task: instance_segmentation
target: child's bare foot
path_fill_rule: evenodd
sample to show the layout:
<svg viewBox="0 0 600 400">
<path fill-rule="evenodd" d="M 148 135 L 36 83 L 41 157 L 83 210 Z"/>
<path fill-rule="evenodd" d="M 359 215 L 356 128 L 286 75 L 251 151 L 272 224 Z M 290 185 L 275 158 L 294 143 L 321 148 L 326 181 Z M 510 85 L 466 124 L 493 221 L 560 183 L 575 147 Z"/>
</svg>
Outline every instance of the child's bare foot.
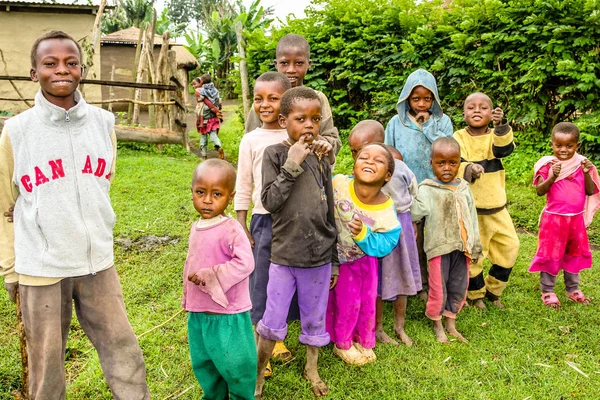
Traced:
<svg viewBox="0 0 600 400">
<path fill-rule="evenodd" d="M 455 323 L 455 319 L 451 318 L 446 318 L 446 329 L 450 335 L 456 338 L 460 341 L 464 343 L 468 343 L 468 340 L 462 336 L 462 334 L 457 331 L 456 328 Z"/>
<path fill-rule="evenodd" d="M 318 373 L 317 366 L 318 360 L 318 356 L 319 348 L 312 346 L 307 346 L 307 362 L 303 374 L 304 378 L 308 380 L 311 385 L 311 388 L 316 397 L 320 397 L 324 396 L 328 393 L 329 389 L 327 385 L 322 381 Z"/>
<path fill-rule="evenodd" d="M 383 328 L 384 327 L 377 327 L 376 330 L 376 341 L 380 343 L 388 344 L 396 346 L 400 346 L 400 344 L 386 333 Z"/>
<path fill-rule="evenodd" d="M 436 340 L 440 343 L 448 343 L 448 339 L 444 330 L 441 319 L 436 321 L 432 321 L 433 323 L 433 330 L 436 337 Z"/>
<path fill-rule="evenodd" d="M 314 374 L 305 369 L 303 375 L 304 378 L 310 383 L 312 391 L 316 397 L 320 397 L 324 396 L 328 393 L 329 389 L 327 385 L 320 379 L 320 377 L 316 371 Z"/>
<path fill-rule="evenodd" d="M 422 291 L 417 294 L 419 295 L 417 295 L 419 299 L 425 302 L 427 302 L 428 296 L 428 292 L 426 290 L 422 290 Z"/>
<path fill-rule="evenodd" d="M 506 306 L 499 300 L 501 299 L 495 299 L 497 300 L 493 300 L 492 303 L 495 307 L 501 310 L 506 310 Z"/>
<path fill-rule="evenodd" d="M 485 311 L 487 308 L 483 300 L 484 299 L 477 299 L 473 301 L 471 305 L 477 309 L 481 311 Z"/>
<path fill-rule="evenodd" d="M 488 291 L 486 291 L 486 298 L 497 308 L 503 310 L 507 309 L 506 308 L 502 303 L 500 300 L 500 297 Z"/>
<path fill-rule="evenodd" d="M 397 338 L 401 340 L 403 344 L 407 345 L 408 346 L 412 346 L 413 344 L 413 342 L 411 338 L 405 333 L 404 329 L 395 329 L 395 331 Z"/>
</svg>

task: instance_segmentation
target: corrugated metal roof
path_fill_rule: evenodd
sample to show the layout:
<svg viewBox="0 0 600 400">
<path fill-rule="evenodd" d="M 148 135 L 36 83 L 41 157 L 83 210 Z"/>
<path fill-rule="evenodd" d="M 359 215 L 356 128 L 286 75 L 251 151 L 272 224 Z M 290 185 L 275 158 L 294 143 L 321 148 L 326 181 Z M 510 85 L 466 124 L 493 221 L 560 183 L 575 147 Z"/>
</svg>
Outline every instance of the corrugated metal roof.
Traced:
<svg viewBox="0 0 600 400">
<path fill-rule="evenodd" d="M 0 0 L 0 4 L 19 5 L 35 4 L 36 5 L 55 5 L 78 6 L 99 7 L 101 0 Z M 112 6 L 113 1 L 109 0 L 107 5 Z"/>
<path fill-rule="evenodd" d="M 134 26 L 129 28 L 125 29 L 108 34 L 101 37 L 101 43 L 114 43 L 133 44 L 137 44 L 139 36 L 140 30 Z M 162 37 L 159 35 L 155 35 L 154 44 L 160 46 L 162 43 Z"/>
</svg>

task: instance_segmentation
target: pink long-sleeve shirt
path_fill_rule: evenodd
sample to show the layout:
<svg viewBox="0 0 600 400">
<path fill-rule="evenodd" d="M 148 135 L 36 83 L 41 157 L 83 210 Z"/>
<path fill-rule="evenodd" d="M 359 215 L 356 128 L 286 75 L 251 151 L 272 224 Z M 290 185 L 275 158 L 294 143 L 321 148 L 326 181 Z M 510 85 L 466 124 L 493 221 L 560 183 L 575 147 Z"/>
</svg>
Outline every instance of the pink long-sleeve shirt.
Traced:
<svg viewBox="0 0 600 400">
<path fill-rule="evenodd" d="M 250 203 L 254 204 L 252 214 L 270 214 L 263 206 L 261 201 L 262 181 L 262 166 L 263 154 L 266 147 L 282 142 L 288 138 L 287 130 L 283 129 L 274 130 L 270 129 L 257 128 L 243 136 L 239 146 L 238 169 L 236 183 L 236 193 L 234 199 L 234 210 L 238 211 L 243 210 L 249 210 Z"/>
<path fill-rule="evenodd" d="M 209 312 L 223 314 L 234 314 L 249 310 L 252 306 L 249 294 L 249 276 L 254 268 L 254 259 L 249 241 L 241 225 L 234 219 L 227 217 L 217 217 L 207 223 L 206 219 L 193 224 L 190 234 L 188 253 L 183 272 L 183 293 L 182 306 L 185 310 L 193 312 Z M 205 286 L 197 285 L 189 280 L 188 276 L 194 273 L 205 281 Z"/>
</svg>

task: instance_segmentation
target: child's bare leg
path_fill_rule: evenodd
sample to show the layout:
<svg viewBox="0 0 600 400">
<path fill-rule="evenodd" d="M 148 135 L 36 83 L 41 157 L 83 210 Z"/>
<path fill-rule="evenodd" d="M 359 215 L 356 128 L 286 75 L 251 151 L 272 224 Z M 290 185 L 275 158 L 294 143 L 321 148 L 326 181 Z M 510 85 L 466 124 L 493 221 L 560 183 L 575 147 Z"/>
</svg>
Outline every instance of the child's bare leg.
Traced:
<svg viewBox="0 0 600 400">
<path fill-rule="evenodd" d="M 377 342 L 399 346 L 399 343 L 386 334 L 383 327 L 384 302 L 379 296 L 376 301 L 376 338 Z"/>
<path fill-rule="evenodd" d="M 441 319 L 439 320 L 434 320 L 432 321 L 433 325 L 433 330 L 436 337 L 436 340 L 441 343 L 447 343 L 448 341 Z"/>
<path fill-rule="evenodd" d="M 304 371 L 304 376 L 310 383 L 313 391 L 316 397 L 320 397 L 324 396 L 328 393 L 329 389 L 327 385 L 322 381 L 318 373 L 318 360 L 319 348 L 317 347 L 307 345 L 307 360 L 306 365 Z"/>
<path fill-rule="evenodd" d="M 264 375 L 267 364 L 271 357 L 276 341 L 263 338 L 264 337 L 259 337 L 257 345 L 258 361 L 258 372 L 256 385 L 255 392 L 255 396 L 258 400 L 262 399 L 262 393 L 265 379 Z"/>
<path fill-rule="evenodd" d="M 409 346 L 413 344 L 412 339 L 406 334 L 404 330 L 406 309 L 407 309 L 407 296 L 398 296 L 394 302 L 394 327 L 396 335 L 404 344 Z"/>
<path fill-rule="evenodd" d="M 447 317 L 446 320 L 446 329 L 450 335 L 455 337 L 459 340 L 464 343 L 468 343 L 468 340 L 463 337 L 456 329 L 456 322 L 455 318 L 451 318 Z"/>
</svg>

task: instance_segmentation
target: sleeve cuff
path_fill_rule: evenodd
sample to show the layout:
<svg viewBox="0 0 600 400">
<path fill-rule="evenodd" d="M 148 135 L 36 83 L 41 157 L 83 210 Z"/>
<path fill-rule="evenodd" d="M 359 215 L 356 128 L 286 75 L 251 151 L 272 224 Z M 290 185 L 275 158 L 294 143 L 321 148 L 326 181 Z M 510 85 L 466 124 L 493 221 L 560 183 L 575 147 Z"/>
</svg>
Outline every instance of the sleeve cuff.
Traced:
<svg viewBox="0 0 600 400">
<path fill-rule="evenodd" d="M 502 124 L 495 127 L 494 128 L 494 134 L 497 136 L 503 136 L 507 134 L 511 131 L 511 126 L 504 120 Z"/>
<path fill-rule="evenodd" d="M 12 272 L 5 275 L 4 276 L 4 282 L 7 283 L 18 283 L 19 281 L 19 274 L 15 272 Z"/>
<path fill-rule="evenodd" d="M 339 265 L 332 265 L 332 269 L 331 272 L 332 276 L 336 275 L 339 276 Z"/>
<path fill-rule="evenodd" d="M 289 159 L 287 159 L 282 168 L 284 170 L 288 173 L 294 178 L 298 176 L 305 171 L 303 169 L 300 165 Z"/>
<path fill-rule="evenodd" d="M 353 239 L 357 242 L 363 241 L 366 237 L 368 232 L 368 228 L 366 224 L 363 223 L 361 231 L 358 235 L 354 236 Z"/>
</svg>

